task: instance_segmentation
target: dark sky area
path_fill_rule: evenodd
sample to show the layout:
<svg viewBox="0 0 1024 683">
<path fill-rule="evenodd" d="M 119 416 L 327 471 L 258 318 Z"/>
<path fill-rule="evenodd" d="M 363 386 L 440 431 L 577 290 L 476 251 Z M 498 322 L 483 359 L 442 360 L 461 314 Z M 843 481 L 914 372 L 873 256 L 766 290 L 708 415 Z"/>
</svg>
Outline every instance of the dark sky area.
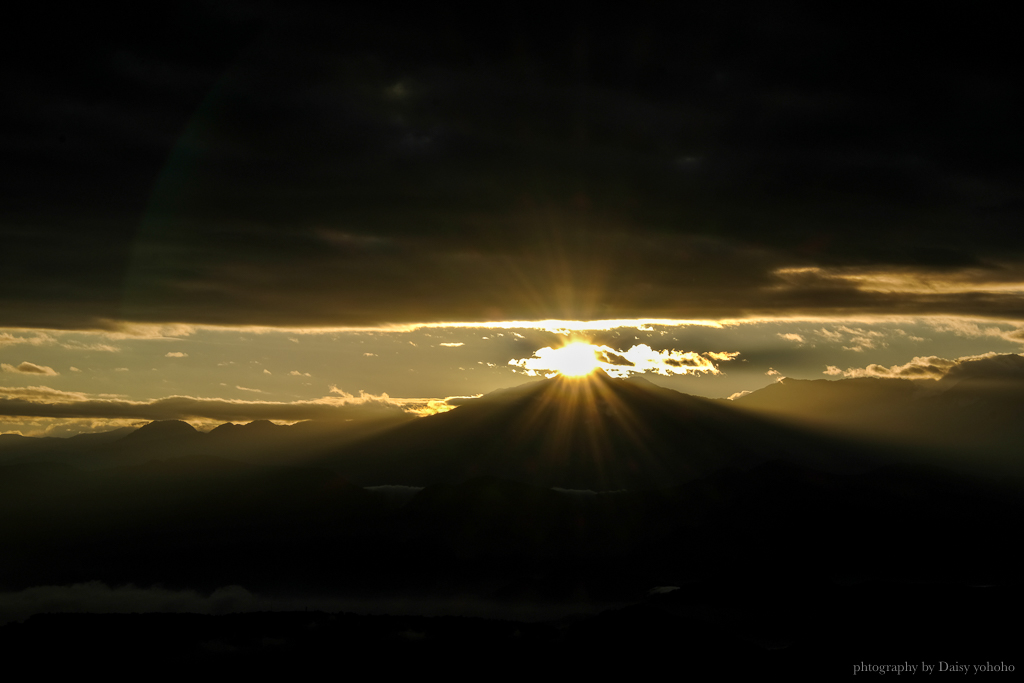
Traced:
<svg viewBox="0 0 1024 683">
<path fill-rule="evenodd" d="M 680 4 L 665 8 L 574 6 L 476 5 L 457 8 L 215 2 L 153 7 L 22 8 L 9 17 L 2 133 L 0 327 L 91 329 L 124 321 L 321 326 L 407 322 L 660 317 L 686 319 L 784 315 L 947 314 L 1021 319 L 1022 204 L 1020 42 L 1011 17 L 976 7 L 901 16 L 856 5 L 810 12 L 780 5 L 752 7 Z"/>
</svg>

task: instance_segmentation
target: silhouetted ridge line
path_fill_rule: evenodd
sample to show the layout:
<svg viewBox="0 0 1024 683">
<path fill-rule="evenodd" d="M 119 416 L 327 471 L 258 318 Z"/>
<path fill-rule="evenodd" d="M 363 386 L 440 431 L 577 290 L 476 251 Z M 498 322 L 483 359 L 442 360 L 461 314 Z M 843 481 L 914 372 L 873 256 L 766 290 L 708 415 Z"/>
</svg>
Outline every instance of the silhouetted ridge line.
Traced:
<svg viewBox="0 0 1024 683">
<path fill-rule="evenodd" d="M 417 486 L 456 481 L 487 475 L 546 486 L 599 491 L 658 488 L 693 479 L 723 467 L 744 467 L 769 459 L 787 458 L 824 469 L 855 466 L 863 454 L 851 445 L 780 426 L 717 402 L 685 395 L 647 383 L 610 378 L 603 373 L 582 379 L 557 377 L 485 396 L 442 414 L 422 418 L 339 450 L 319 461 L 366 485 L 399 484 Z"/>
</svg>

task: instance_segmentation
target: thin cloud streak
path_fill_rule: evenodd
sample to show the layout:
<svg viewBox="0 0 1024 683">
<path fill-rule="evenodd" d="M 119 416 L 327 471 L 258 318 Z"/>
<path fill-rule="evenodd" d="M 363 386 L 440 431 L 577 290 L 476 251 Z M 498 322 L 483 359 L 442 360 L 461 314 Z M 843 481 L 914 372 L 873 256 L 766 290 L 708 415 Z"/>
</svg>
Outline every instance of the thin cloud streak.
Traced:
<svg viewBox="0 0 1024 683">
<path fill-rule="evenodd" d="M 424 330 L 467 329 L 492 330 L 535 330 L 567 335 L 578 332 L 597 332 L 629 329 L 646 332 L 658 328 L 678 328 L 695 327 L 719 329 L 743 326 L 786 323 L 799 324 L 928 324 L 938 330 L 959 331 L 971 336 L 999 336 L 1003 334 L 1020 334 L 1015 340 L 1024 342 L 1024 314 L 1018 317 L 980 316 L 976 314 L 951 315 L 944 313 L 881 313 L 836 311 L 832 314 L 785 312 L 713 319 L 631 318 L 584 320 L 561 319 L 527 320 L 416 322 L 357 326 L 301 326 L 181 324 L 174 323 L 147 325 L 112 323 L 112 329 L 94 328 L 79 330 L 61 330 L 49 328 L 10 328 L 0 333 L 0 346 L 19 344 L 43 345 L 60 343 L 54 335 L 71 334 L 92 335 L 111 340 L 177 341 L 199 333 L 214 333 L 320 335 L 355 333 L 406 333 Z M 1000 326 L 1012 326 L 1013 330 L 995 332 Z M 19 338 L 18 334 L 36 336 Z"/>
<path fill-rule="evenodd" d="M 332 386 L 332 396 L 290 402 L 172 396 L 145 401 L 129 400 L 119 395 L 63 391 L 41 386 L 31 387 L 0 387 L 0 415 L 14 417 L 135 419 L 144 420 L 178 420 L 201 419 L 223 421 L 277 420 L 282 421 L 359 419 L 378 415 L 407 413 L 415 415 L 427 415 L 450 410 L 461 400 L 474 397 L 416 398 L 393 398 L 386 394 L 374 395 L 364 392 L 354 395 Z"/>
<path fill-rule="evenodd" d="M 943 269 L 904 268 L 900 269 L 843 267 L 836 268 L 816 267 L 794 267 L 777 269 L 773 274 L 791 285 L 805 285 L 813 283 L 851 286 L 862 292 L 925 294 L 950 293 L 1003 293 L 1024 295 L 1024 267 L 1020 264 L 1007 264 L 998 268 L 964 268 L 955 270 Z"/>
</svg>

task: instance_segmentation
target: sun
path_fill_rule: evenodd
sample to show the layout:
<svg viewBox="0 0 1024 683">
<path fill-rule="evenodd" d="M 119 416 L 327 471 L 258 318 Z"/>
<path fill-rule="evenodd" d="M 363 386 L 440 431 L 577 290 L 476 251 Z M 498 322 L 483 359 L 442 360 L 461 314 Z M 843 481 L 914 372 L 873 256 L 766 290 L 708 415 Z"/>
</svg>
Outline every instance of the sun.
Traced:
<svg viewBox="0 0 1024 683">
<path fill-rule="evenodd" d="M 599 366 L 600 362 L 596 354 L 598 347 L 584 342 L 575 342 L 558 349 L 551 350 L 545 359 L 550 364 L 549 367 L 565 377 L 582 377 L 591 373 Z"/>
</svg>

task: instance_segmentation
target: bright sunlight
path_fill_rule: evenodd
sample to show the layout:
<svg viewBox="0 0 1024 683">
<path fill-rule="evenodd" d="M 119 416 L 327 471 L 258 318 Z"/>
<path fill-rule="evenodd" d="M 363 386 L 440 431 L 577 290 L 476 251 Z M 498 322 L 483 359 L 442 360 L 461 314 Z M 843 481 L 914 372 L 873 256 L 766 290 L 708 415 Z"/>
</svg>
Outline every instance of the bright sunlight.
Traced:
<svg viewBox="0 0 1024 683">
<path fill-rule="evenodd" d="M 635 345 L 623 351 L 604 345 L 599 346 L 584 342 L 574 342 L 559 348 L 544 347 L 535 351 L 532 358 L 511 359 L 508 364 L 525 370 L 527 375 L 534 376 L 541 374 L 551 377 L 558 375 L 569 377 L 584 377 L 599 368 L 612 377 L 626 377 L 632 374 L 654 373 L 666 376 L 689 374 L 720 374 L 716 363 L 733 360 L 739 352 L 687 352 L 675 350 L 656 350 L 645 344 Z"/>
<path fill-rule="evenodd" d="M 535 354 L 536 365 L 545 370 L 552 371 L 566 377 L 580 377 L 590 374 L 601 364 L 597 356 L 598 347 L 584 342 L 575 342 L 557 349 L 548 347 L 538 350 Z"/>
</svg>

